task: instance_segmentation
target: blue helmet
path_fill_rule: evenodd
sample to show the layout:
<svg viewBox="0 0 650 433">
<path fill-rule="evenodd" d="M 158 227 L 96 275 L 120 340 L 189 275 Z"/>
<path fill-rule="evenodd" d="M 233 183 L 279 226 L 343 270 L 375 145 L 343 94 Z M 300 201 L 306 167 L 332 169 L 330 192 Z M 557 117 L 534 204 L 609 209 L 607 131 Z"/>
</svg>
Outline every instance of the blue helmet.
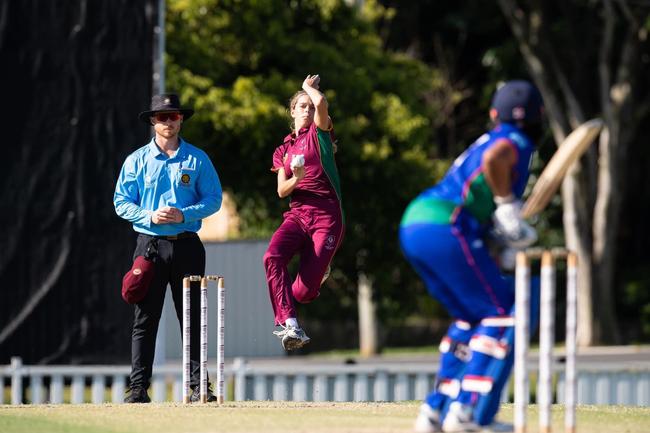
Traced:
<svg viewBox="0 0 650 433">
<path fill-rule="evenodd" d="M 492 99 L 491 108 L 496 111 L 496 119 L 502 122 L 515 122 L 522 121 L 525 123 L 533 123 L 541 121 L 543 113 L 543 103 L 541 95 L 538 89 L 530 82 L 523 80 L 515 80 L 507 82 L 497 89 Z"/>
</svg>

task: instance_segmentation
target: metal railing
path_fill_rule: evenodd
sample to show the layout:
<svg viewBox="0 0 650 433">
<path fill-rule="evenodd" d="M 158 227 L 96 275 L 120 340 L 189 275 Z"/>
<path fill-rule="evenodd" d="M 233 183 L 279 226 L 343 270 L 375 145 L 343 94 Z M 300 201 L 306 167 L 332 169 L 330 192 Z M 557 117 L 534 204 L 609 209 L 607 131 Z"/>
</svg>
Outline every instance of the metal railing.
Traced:
<svg viewBox="0 0 650 433">
<path fill-rule="evenodd" d="M 233 362 L 227 362 L 224 372 L 228 390 L 226 400 L 345 401 L 398 401 L 423 399 L 432 388 L 438 367 L 433 364 L 414 363 L 340 364 L 292 364 L 289 369 L 282 359 L 276 363 L 260 365 L 237 357 Z M 14 357 L 9 366 L 0 366 L 0 404 L 37 404 L 122 403 L 127 386 L 131 366 L 35 366 L 23 365 L 20 358 Z M 578 368 L 577 387 L 577 404 L 650 406 L 650 361 L 631 364 L 592 364 Z M 180 365 L 154 366 L 150 395 L 154 402 L 182 401 L 182 369 Z M 564 403 L 562 364 L 557 364 L 553 367 L 556 378 L 553 394 L 556 402 Z M 512 392 L 504 392 L 502 402 L 512 402 Z M 209 369 L 215 372 L 216 364 Z"/>
</svg>

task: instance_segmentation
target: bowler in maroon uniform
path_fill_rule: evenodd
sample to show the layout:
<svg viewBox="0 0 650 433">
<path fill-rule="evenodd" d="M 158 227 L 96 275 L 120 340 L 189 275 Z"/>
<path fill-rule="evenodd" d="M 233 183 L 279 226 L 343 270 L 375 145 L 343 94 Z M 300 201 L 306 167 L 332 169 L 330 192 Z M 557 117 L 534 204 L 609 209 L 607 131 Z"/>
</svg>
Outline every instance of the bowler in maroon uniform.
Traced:
<svg viewBox="0 0 650 433">
<path fill-rule="evenodd" d="M 294 122 L 293 132 L 285 137 L 283 144 L 274 149 L 272 170 L 277 174 L 277 191 L 280 198 L 290 196 L 290 208 L 284 215 L 284 220 L 272 237 L 264 257 L 264 261 L 270 297 L 275 317 L 275 324 L 281 326 L 282 330 L 273 332 L 281 339 L 284 350 L 294 350 L 307 344 L 310 339 L 298 324 L 295 306 L 295 302 L 306 303 L 313 301 L 320 293 L 320 286 L 328 276 L 330 263 L 343 238 L 344 222 L 341 198 L 340 181 L 334 157 L 334 146 L 331 133 L 333 125 L 328 113 L 328 105 L 325 97 L 319 90 L 320 76 L 308 75 L 302 85 L 302 89 L 292 97 L 289 104 L 290 114 Z M 296 253 L 300 255 L 299 269 L 296 278 L 292 280 L 287 268 L 288 263 Z"/>
</svg>

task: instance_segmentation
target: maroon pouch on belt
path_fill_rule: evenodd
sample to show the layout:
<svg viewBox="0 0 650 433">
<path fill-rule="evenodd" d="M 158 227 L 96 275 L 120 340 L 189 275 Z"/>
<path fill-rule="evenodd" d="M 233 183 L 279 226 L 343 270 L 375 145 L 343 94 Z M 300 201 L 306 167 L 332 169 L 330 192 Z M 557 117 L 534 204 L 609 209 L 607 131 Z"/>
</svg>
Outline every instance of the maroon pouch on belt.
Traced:
<svg viewBox="0 0 650 433">
<path fill-rule="evenodd" d="M 148 291 L 150 283 L 153 278 L 155 270 L 155 256 L 157 252 L 157 239 L 152 238 L 145 254 L 135 258 L 132 268 L 124 275 L 122 282 L 122 290 L 121 288 L 122 297 L 127 303 L 132 304 L 138 303 L 144 299 Z"/>
</svg>

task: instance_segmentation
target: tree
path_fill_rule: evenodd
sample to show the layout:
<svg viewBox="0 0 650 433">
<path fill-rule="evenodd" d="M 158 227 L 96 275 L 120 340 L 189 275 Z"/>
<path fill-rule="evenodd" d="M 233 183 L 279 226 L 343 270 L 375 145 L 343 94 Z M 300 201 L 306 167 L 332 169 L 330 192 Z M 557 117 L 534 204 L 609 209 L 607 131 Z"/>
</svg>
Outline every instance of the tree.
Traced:
<svg viewBox="0 0 650 433">
<path fill-rule="evenodd" d="M 619 330 L 615 310 L 615 276 L 626 190 L 626 167 L 632 165 L 635 157 L 633 144 L 639 135 L 641 122 L 647 119 L 649 88 L 642 78 L 648 74 L 648 50 L 647 37 L 650 15 L 650 7 L 647 3 L 609 0 L 586 2 L 498 0 L 499 5 L 511 28 L 530 73 L 542 92 L 556 143 L 560 143 L 572 129 L 591 117 L 602 116 L 606 125 L 598 143 L 565 180 L 562 189 L 566 246 L 578 252 L 580 262 L 579 285 L 578 339 L 580 345 L 618 342 Z"/>
<path fill-rule="evenodd" d="M 436 133 L 439 153 L 448 157 L 471 141 L 476 132 L 472 130 L 472 125 L 481 125 L 487 103 L 497 81 L 512 78 L 535 78 L 523 59 L 519 38 L 513 38 L 506 16 L 501 14 L 497 2 L 437 2 L 433 0 L 423 0 L 413 4 L 390 0 L 380 2 L 392 8 L 391 19 L 380 21 L 379 31 L 387 48 L 405 52 L 443 71 L 449 83 L 464 89 L 464 98 L 453 105 Z M 615 319 L 626 341 L 645 341 L 650 334 L 650 277 L 647 271 L 647 245 L 650 239 L 646 228 L 650 210 L 645 204 L 650 198 L 646 169 L 650 164 L 650 153 L 647 148 L 650 130 L 646 121 L 648 110 L 644 98 L 648 91 L 646 81 L 635 80 L 634 102 L 620 112 L 628 142 L 624 151 L 628 162 L 618 176 L 621 180 L 613 193 L 621 203 L 619 217 L 598 229 L 601 233 L 614 226 L 617 233 L 609 232 L 615 250 L 603 247 L 610 255 L 611 282 L 606 290 L 616 292 L 616 297 L 598 296 L 580 299 L 589 314 L 580 315 L 590 323 L 581 327 L 581 331 L 591 329 L 591 317 L 601 317 L 600 304 L 616 311 Z M 580 101 L 581 108 L 590 117 L 602 114 L 596 61 L 604 48 L 603 26 L 605 9 L 601 2 L 506 2 L 511 7 L 524 4 L 516 13 L 522 20 L 543 28 L 530 35 L 532 49 L 539 52 L 539 45 L 551 46 L 551 54 L 560 60 L 555 64 L 545 55 L 538 64 L 553 72 L 560 65 Z M 637 40 L 636 55 L 628 64 L 632 76 L 644 76 L 650 57 L 645 36 L 647 24 L 645 7 L 637 2 L 614 2 L 609 5 L 618 9 L 607 16 L 615 47 L 623 47 L 626 30 Z M 561 201 L 554 199 L 548 209 L 540 215 L 536 223 L 542 246 L 565 245 Z M 554 145 L 543 140 L 533 167 L 533 177 L 551 157 Z M 622 59 L 614 53 L 624 52 L 610 47 L 611 71 L 625 70 L 614 65 Z M 526 19 L 525 14 L 543 7 L 544 23 L 534 13 Z M 584 278 L 583 293 L 589 293 L 589 282 L 593 278 L 600 281 L 600 276 Z M 591 221 L 584 221 L 585 233 L 591 233 Z M 588 206 L 589 212 L 595 208 L 596 199 L 592 197 Z M 595 176 L 589 175 L 593 190 L 597 190 Z M 551 73 L 550 83 L 558 83 L 557 74 Z M 597 167 L 592 154 L 589 164 L 593 171 Z M 557 96 L 563 103 L 571 97 Z M 573 126 L 568 126 L 561 136 L 567 133 Z M 626 20 L 632 20 L 632 25 L 628 28 Z M 595 264 L 588 264 L 588 273 Z"/>
<path fill-rule="evenodd" d="M 438 104 L 437 111 L 439 115 L 432 124 L 436 140 L 436 157 L 455 158 L 485 130 L 489 102 L 497 82 L 510 74 L 519 76 L 512 58 L 519 55 L 509 42 L 511 38 L 504 19 L 498 14 L 485 19 L 496 6 L 487 2 L 442 2 L 434 0 L 423 0 L 416 2 L 404 2 L 397 0 L 382 0 L 382 4 L 390 10 L 378 24 L 378 31 L 387 50 L 399 51 L 428 64 L 437 71 L 447 84 L 431 103 Z"/>
<path fill-rule="evenodd" d="M 358 274 L 363 273 L 372 278 L 380 295 L 379 313 L 385 317 L 404 317 L 417 308 L 418 291 L 425 293 L 401 255 L 397 240 L 397 229 L 401 215 L 409 200 L 440 176 L 448 161 L 430 161 L 432 123 L 439 114 L 431 101 L 447 84 L 437 71 L 403 54 L 385 52 L 372 24 L 386 11 L 370 1 L 359 10 L 342 2 L 260 0 L 256 1 L 178 0 L 169 2 L 167 23 L 168 45 L 168 88 L 179 90 L 183 100 L 196 107 L 197 113 L 185 127 L 184 133 L 209 151 L 217 167 L 224 187 L 231 192 L 238 206 L 245 235 L 255 237 L 269 236 L 279 223 L 287 202 L 277 199 L 275 178 L 269 171 L 273 150 L 289 131 L 286 103 L 308 73 L 320 73 L 321 84 L 329 101 L 339 148 L 337 158 L 343 182 L 343 197 L 346 216 L 346 238 L 335 260 L 333 276 L 327 283 L 332 296 L 322 297 L 309 314 L 324 317 L 336 314 L 338 318 L 356 317 L 356 289 Z"/>
</svg>

